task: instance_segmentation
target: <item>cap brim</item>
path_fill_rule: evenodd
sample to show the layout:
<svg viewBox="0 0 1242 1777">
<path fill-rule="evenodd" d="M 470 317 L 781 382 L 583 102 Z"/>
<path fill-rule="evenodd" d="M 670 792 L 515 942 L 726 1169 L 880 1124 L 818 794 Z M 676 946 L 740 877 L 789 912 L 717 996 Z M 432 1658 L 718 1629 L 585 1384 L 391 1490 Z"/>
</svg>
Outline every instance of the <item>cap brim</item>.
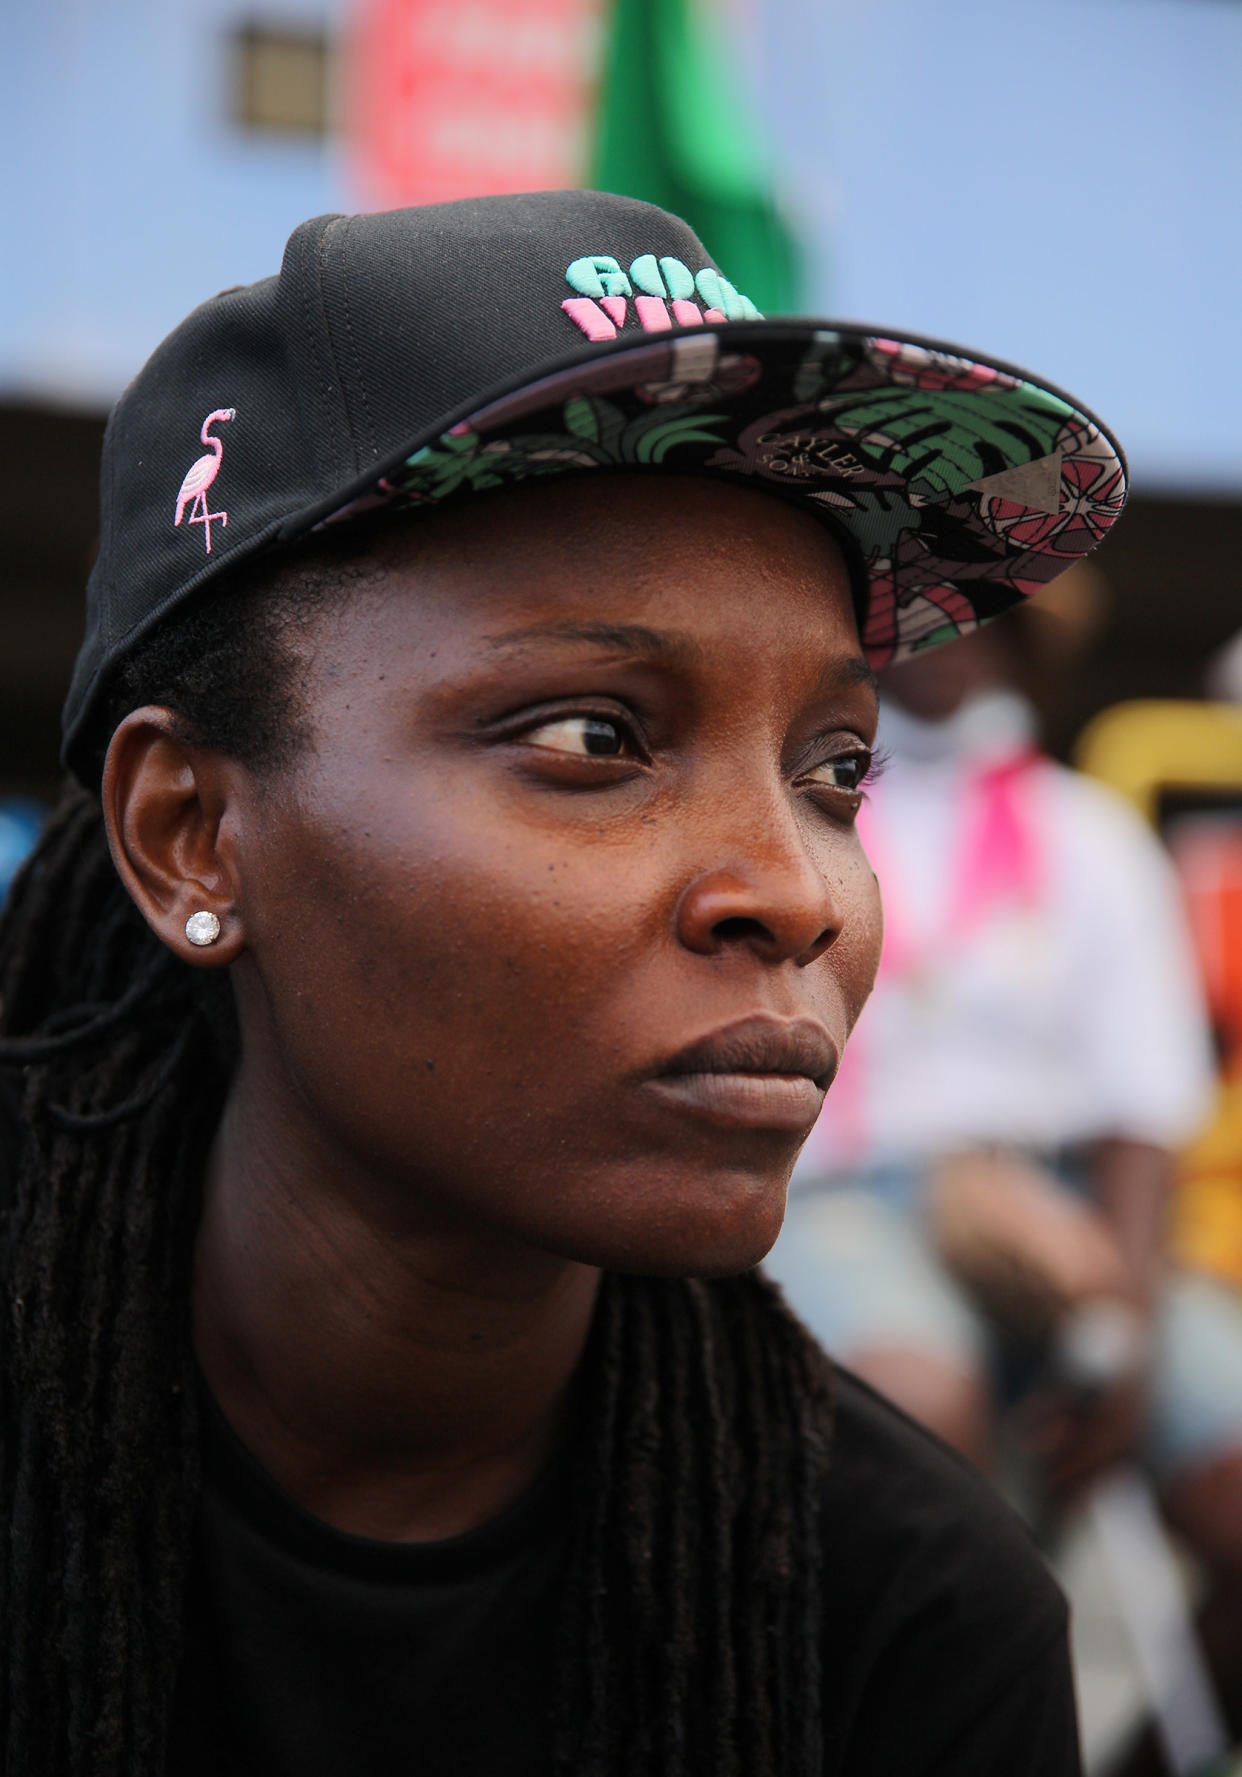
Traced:
<svg viewBox="0 0 1242 1777">
<path fill-rule="evenodd" d="M 1024 598 L 1094 548 L 1119 516 L 1126 494 L 1125 460 L 1115 440 L 1081 404 L 1023 371 L 932 341 L 832 323 L 739 321 L 653 335 L 579 358 L 497 396 L 416 446 L 315 524 L 331 524 L 382 506 L 427 507 L 548 477 L 602 469 L 693 473 L 732 479 L 792 500 L 825 521 L 843 541 L 863 592 L 862 639 L 872 665 L 881 666 L 966 632 Z"/>
</svg>

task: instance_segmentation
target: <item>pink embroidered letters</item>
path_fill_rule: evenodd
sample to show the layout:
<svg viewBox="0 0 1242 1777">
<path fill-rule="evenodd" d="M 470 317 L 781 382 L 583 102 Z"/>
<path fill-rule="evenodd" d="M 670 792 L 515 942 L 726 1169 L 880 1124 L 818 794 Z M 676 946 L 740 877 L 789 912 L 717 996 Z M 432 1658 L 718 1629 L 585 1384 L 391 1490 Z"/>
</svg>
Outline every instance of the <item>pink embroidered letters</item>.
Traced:
<svg viewBox="0 0 1242 1777">
<path fill-rule="evenodd" d="M 576 258 L 567 268 L 566 279 L 576 294 L 562 302 L 562 309 L 587 337 L 595 343 L 615 338 L 628 319 L 628 299 L 633 299 L 634 314 L 645 333 L 665 331 L 674 325 L 689 326 L 733 320 L 762 318 L 754 304 L 713 268 L 705 267 L 695 276 L 683 262 L 670 256 L 639 255 L 625 272 L 613 256 L 598 254 Z"/>
</svg>

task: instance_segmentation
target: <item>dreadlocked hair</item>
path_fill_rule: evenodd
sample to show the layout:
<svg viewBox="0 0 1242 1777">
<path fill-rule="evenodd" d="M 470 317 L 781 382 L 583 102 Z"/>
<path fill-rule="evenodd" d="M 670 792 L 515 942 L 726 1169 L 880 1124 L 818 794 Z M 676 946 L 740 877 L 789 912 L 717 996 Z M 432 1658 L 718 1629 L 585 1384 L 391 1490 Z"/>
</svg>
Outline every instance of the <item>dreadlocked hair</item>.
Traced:
<svg viewBox="0 0 1242 1777">
<path fill-rule="evenodd" d="M 196 1384 L 189 1325 L 190 1271 L 204 1163 L 239 1050 L 231 993 L 221 973 L 190 969 L 157 941 L 133 907 L 111 863 L 97 795 L 71 785 L 0 914 L 0 1262 L 6 1308 L 0 1366 L 0 1769 L 9 1777 L 163 1777 L 200 1473 Z M 556 1770 L 579 1777 L 817 1777 L 821 1767 L 821 1505 L 830 1419 L 828 1362 L 765 1279 L 754 1273 L 722 1282 L 607 1277 L 577 1388 L 572 1539 L 558 1660 Z M 153 702 L 175 710 L 187 735 L 261 771 L 277 768 L 305 741 L 300 695 L 313 625 L 326 606 L 379 575 L 378 557 L 345 540 L 250 569 L 146 638 L 120 670 L 97 728 L 101 744 L 127 710 Z"/>
</svg>

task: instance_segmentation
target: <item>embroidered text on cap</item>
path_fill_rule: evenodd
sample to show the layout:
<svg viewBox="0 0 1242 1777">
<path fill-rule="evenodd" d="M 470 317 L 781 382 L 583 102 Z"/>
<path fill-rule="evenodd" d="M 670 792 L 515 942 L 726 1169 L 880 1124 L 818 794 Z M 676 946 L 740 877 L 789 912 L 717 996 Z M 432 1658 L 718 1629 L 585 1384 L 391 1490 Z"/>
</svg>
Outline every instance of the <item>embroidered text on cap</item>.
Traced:
<svg viewBox="0 0 1242 1777">
<path fill-rule="evenodd" d="M 574 260 L 566 270 L 566 280 L 578 294 L 561 302 L 563 310 L 592 342 L 613 339 L 627 321 L 629 299 L 633 298 L 635 314 L 644 332 L 662 332 L 675 325 L 697 325 L 743 319 L 763 319 L 755 304 L 712 267 L 704 267 L 695 276 L 680 258 L 645 253 L 634 258 L 627 275 L 613 255 L 586 255 Z"/>
</svg>

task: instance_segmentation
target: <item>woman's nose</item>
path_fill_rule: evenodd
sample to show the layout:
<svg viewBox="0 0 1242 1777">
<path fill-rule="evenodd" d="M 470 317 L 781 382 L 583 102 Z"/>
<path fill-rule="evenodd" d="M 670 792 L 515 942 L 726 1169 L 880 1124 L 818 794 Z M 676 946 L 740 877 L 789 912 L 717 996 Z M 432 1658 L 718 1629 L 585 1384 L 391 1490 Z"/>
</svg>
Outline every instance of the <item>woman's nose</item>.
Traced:
<svg viewBox="0 0 1242 1777">
<path fill-rule="evenodd" d="M 739 856 L 735 846 L 732 862 L 699 873 L 684 889 L 676 908 L 676 928 L 679 941 L 695 953 L 717 956 L 732 946 L 744 946 L 767 962 L 795 961 L 800 967 L 816 961 L 833 944 L 844 924 L 841 908 L 822 869 L 798 835 L 791 832 L 787 846 L 767 846 L 750 859 Z"/>
</svg>

